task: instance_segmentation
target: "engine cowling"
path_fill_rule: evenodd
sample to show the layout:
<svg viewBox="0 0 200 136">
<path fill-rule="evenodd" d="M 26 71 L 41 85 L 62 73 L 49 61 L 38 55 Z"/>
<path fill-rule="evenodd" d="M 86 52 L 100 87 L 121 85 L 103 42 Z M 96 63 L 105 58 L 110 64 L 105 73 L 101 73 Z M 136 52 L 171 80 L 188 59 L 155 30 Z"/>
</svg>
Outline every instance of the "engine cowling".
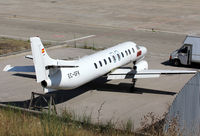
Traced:
<svg viewBox="0 0 200 136">
<path fill-rule="evenodd" d="M 47 88 L 62 88 L 62 86 L 61 86 L 63 81 L 65 81 L 61 78 L 63 77 L 61 71 L 62 70 L 58 70 L 57 69 L 56 74 L 50 74 L 50 77 L 48 76 L 45 81 L 44 79 L 41 83 L 42 87 Z"/>
<path fill-rule="evenodd" d="M 145 60 L 143 60 L 135 64 L 136 69 L 137 71 L 148 70 L 148 62 Z"/>
</svg>

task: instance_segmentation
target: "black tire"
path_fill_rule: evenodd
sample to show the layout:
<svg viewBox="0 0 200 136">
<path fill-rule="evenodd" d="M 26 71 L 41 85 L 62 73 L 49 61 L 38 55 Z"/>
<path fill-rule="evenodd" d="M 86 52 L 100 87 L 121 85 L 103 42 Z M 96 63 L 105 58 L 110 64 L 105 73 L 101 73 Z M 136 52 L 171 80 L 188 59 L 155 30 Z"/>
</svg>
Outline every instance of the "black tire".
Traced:
<svg viewBox="0 0 200 136">
<path fill-rule="evenodd" d="M 179 66 L 180 65 L 180 61 L 177 59 L 176 58 L 173 62 L 174 66 Z"/>
</svg>

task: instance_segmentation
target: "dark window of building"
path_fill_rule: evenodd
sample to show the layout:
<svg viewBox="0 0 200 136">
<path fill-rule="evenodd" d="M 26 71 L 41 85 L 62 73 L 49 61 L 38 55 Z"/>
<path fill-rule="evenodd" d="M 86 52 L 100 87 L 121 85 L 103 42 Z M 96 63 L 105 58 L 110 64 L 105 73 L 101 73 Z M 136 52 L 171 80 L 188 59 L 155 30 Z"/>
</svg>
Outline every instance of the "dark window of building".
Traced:
<svg viewBox="0 0 200 136">
<path fill-rule="evenodd" d="M 95 68 L 97 69 L 98 68 L 96 63 L 94 63 Z"/>
</svg>

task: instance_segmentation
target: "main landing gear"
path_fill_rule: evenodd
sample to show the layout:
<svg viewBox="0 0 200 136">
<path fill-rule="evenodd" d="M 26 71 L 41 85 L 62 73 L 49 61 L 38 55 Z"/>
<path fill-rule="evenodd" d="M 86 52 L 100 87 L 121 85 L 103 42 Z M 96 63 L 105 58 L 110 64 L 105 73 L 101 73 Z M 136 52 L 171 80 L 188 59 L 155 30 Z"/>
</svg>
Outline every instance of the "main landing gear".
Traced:
<svg viewBox="0 0 200 136">
<path fill-rule="evenodd" d="M 135 88 L 135 86 L 137 79 L 134 78 L 135 75 L 134 75 L 132 79 L 132 85 L 130 89 L 130 92 L 134 92 Z M 135 64 L 137 62 L 133 62 L 133 68 L 134 74 L 136 74 L 137 69 L 137 65 L 136 67 Z"/>
<path fill-rule="evenodd" d="M 132 85 L 130 89 L 130 92 L 134 92 L 135 90 L 135 84 L 137 80 L 133 78 L 132 81 Z"/>
</svg>

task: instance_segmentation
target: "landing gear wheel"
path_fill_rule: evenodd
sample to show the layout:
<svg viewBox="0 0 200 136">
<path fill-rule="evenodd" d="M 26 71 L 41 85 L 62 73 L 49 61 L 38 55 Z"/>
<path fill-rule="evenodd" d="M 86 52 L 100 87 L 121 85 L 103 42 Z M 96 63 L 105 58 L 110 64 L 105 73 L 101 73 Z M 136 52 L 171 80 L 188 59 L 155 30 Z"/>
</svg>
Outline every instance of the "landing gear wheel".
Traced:
<svg viewBox="0 0 200 136">
<path fill-rule="evenodd" d="M 180 65 L 180 61 L 177 59 L 175 59 L 173 63 L 175 66 L 179 66 Z"/>
</svg>

